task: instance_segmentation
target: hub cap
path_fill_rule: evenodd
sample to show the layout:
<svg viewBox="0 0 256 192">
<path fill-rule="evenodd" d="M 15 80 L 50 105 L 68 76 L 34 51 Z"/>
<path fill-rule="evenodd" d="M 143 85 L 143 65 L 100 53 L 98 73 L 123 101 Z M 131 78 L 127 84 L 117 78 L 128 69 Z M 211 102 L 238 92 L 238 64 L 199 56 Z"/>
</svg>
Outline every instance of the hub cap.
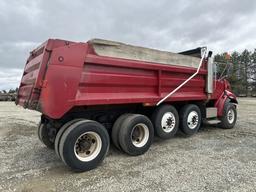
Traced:
<svg viewBox="0 0 256 192">
<path fill-rule="evenodd" d="M 145 124 L 141 123 L 136 125 L 135 125 L 132 130 L 131 136 L 132 144 L 137 147 L 143 147 L 147 142 L 149 138 L 149 130 L 147 126 Z"/>
<path fill-rule="evenodd" d="M 74 150 L 74 152 L 76 156 L 80 161 L 87 162 L 92 160 L 96 158 L 98 154 L 99 154 L 102 147 L 102 141 L 100 137 L 97 133 L 93 132 L 86 132 L 79 136 L 75 143 Z"/>
<path fill-rule="evenodd" d="M 164 114 L 161 121 L 161 126 L 164 132 L 168 133 L 172 131 L 174 129 L 176 122 L 174 114 L 170 112 L 168 112 Z"/>
<path fill-rule="evenodd" d="M 195 129 L 197 127 L 199 118 L 198 113 L 195 111 L 191 111 L 188 116 L 187 119 L 187 124 L 190 129 Z"/>
<path fill-rule="evenodd" d="M 230 125 L 231 124 L 233 123 L 235 118 L 235 114 L 233 109 L 230 109 L 227 114 L 227 119 Z"/>
</svg>

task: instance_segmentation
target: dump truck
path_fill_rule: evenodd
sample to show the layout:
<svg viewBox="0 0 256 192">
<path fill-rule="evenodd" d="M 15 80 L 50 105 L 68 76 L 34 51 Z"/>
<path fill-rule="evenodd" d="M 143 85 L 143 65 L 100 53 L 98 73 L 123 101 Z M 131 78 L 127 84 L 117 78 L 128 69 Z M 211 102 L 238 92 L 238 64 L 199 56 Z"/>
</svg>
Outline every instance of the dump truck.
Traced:
<svg viewBox="0 0 256 192">
<path fill-rule="evenodd" d="M 41 120 L 38 126 L 38 138 L 48 147 L 55 150 L 57 156 L 68 166 L 77 171 L 87 171 L 97 167 L 103 160 L 108 152 L 111 142 L 119 150 L 131 156 L 141 155 L 148 151 L 153 141 L 154 136 L 164 139 L 171 139 L 179 130 L 185 135 L 190 136 L 197 133 L 203 122 L 217 120 L 220 127 L 227 129 L 233 128 L 237 118 L 237 100 L 228 81 L 224 79 L 217 79 L 214 72 L 212 52 L 203 47 L 177 53 L 170 52 L 135 46 L 118 42 L 99 39 L 94 39 L 87 42 L 77 42 L 55 39 L 49 39 L 31 52 L 27 60 L 17 95 L 16 104 L 28 109 L 41 112 Z"/>
</svg>

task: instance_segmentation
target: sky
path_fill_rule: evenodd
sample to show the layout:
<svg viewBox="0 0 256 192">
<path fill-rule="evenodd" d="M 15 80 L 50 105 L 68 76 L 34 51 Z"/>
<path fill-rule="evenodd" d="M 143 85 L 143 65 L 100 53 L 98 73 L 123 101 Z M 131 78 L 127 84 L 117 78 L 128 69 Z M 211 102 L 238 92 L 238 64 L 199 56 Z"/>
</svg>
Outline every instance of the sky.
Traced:
<svg viewBox="0 0 256 192">
<path fill-rule="evenodd" d="M 183 0 L 176 1 L 164 0 L 153 1 L 145 0 L 90 0 L 57 0 L 53 1 L 47 0 L 0 0 L 0 90 L 18 87 L 26 60 L 30 51 L 49 38 L 56 38 L 81 42 L 85 42 L 92 38 L 101 38 L 119 41 L 131 44 L 174 52 L 182 51 L 195 48 L 202 46 L 206 46 L 215 53 L 226 52 L 241 51 L 245 49 L 253 50 L 256 46 L 256 0 L 250 0 Z"/>
</svg>

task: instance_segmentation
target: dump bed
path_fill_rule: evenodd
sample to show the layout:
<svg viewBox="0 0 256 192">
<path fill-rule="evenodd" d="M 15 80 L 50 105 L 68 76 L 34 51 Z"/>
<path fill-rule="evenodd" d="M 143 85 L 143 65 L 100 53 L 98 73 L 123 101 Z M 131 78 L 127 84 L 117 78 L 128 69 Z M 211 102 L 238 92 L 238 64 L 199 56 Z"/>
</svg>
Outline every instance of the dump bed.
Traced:
<svg viewBox="0 0 256 192">
<path fill-rule="evenodd" d="M 139 103 L 146 105 L 154 105 L 167 94 L 183 82 L 195 72 L 200 62 L 200 58 L 174 53 L 162 51 L 129 45 L 117 42 L 96 39 L 91 40 L 86 43 L 78 43 L 62 40 L 54 40 L 50 39 L 31 52 L 26 64 L 20 86 L 17 98 L 16 103 L 26 108 L 40 111 L 47 116 L 55 119 L 60 118 L 71 109 L 77 106 L 88 106 Z M 170 98 L 166 101 L 202 100 L 207 98 L 207 94 L 205 91 L 205 81 L 207 72 L 206 67 L 206 62 L 205 60 L 197 76 L 190 81 Z"/>
</svg>

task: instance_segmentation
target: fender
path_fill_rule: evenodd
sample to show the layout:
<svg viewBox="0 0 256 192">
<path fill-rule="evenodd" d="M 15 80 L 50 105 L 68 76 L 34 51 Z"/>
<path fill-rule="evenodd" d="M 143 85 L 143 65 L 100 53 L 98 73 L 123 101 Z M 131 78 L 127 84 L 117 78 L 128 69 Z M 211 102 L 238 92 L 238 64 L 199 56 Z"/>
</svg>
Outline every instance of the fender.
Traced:
<svg viewBox="0 0 256 192">
<path fill-rule="evenodd" d="M 218 101 L 216 101 L 214 106 L 217 108 L 217 116 L 219 117 L 223 115 L 223 112 L 224 106 L 226 102 L 227 101 L 233 103 L 238 104 L 238 102 L 236 96 L 231 92 L 227 90 L 225 90 L 222 94 L 217 100 Z"/>
<path fill-rule="evenodd" d="M 238 103 L 237 99 L 235 95 L 235 94 L 227 90 L 226 89 L 224 93 L 229 97 L 227 98 L 229 98 L 231 103 L 239 104 Z"/>
</svg>

